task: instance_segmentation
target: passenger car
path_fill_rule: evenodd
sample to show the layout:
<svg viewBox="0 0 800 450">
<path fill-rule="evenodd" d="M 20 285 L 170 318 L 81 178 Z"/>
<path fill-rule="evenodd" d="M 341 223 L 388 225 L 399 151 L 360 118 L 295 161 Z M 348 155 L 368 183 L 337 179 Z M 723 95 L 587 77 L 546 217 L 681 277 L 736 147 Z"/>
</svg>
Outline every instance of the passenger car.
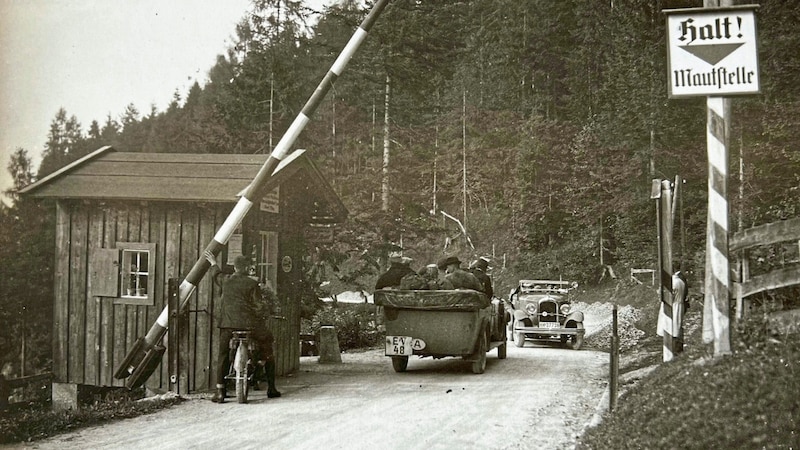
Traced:
<svg viewBox="0 0 800 450">
<path fill-rule="evenodd" d="M 523 347 L 526 340 L 537 340 L 558 341 L 574 349 L 580 349 L 583 344 L 585 332 L 583 322 L 584 317 L 582 312 L 572 310 L 570 291 L 577 287 L 577 283 L 558 280 L 520 280 L 518 286 L 511 293 L 509 300 L 512 308 L 511 337 L 517 347 Z"/>
</svg>

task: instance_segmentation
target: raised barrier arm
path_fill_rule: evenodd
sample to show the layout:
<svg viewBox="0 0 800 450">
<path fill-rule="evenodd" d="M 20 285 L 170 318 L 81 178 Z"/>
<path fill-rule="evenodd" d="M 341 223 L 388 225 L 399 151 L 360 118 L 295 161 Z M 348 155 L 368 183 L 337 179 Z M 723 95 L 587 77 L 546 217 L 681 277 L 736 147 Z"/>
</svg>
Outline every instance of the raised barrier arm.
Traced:
<svg viewBox="0 0 800 450">
<path fill-rule="evenodd" d="M 205 249 L 216 256 L 227 243 L 233 232 L 247 214 L 253 204 L 263 197 L 266 184 L 282 159 L 286 156 L 335 81 L 341 74 L 349 61 L 364 40 L 381 13 L 390 0 L 377 0 L 372 9 L 352 36 L 327 73 L 298 115 L 284 134 L 264 164 Z M 166 349 L 161 343 L 168 330 L 169 307 L 167 305 L 144 337 L 138 339 L 114 375 L 117 379 L 127 378 L 125 386 L 131 389 L 142 385 L 150 376 L 158 365 Z M 211 265 L 200 251 L 201 255 L 179 287 L 179 307 L 181 311 Z"/>
</svg>

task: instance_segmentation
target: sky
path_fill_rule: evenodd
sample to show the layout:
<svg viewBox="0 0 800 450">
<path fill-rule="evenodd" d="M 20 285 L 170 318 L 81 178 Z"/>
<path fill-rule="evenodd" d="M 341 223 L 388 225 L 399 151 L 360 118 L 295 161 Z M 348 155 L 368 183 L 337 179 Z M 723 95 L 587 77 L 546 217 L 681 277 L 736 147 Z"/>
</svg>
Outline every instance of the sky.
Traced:
<svg viewBox="0 0 800 450">
<path fill-rule="evenodd" d="M 75 115 L 85 135 L 94 119 L 102 126 L 108 114 L 117 121 L 127 105 L 132 104 L 144 115 L 154 103 L 158 111 L 164 111 L 177 89 L 184 98 L 194 81 L 205 84 L 208 71 L 215 63 L 217 55 L 224 54 L 234 41 L 236 24 L 244 17 L 250 2 L 244 0 L 0 0 L 0 192 L 13 186 L 8 170 L 9 156 L 18 148 L 26 149 L 37 169 L 51 123 L 62 106 L 70 117 Z M 309 6 L 319 7 L 331 0 L 309 0 Z"/>
</svg>

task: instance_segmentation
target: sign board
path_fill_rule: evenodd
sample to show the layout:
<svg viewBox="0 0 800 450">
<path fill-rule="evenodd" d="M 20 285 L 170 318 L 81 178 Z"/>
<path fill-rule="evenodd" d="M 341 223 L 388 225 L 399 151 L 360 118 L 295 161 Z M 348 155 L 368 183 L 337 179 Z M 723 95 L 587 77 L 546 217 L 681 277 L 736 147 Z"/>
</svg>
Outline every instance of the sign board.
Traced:
<svg viewBox="0 0 800 450">
<path fill-rule="evenodd" d="M 759 93 L 760 89 L 756 35 L 755 5 L 725 8 L 707 8 L 664 10 L 667 16 L 668 78 L 669 97 L 722 96 Z"/>
<path fill-rule="evenodd" d="M 275 213 L 279 213 L 279 201 L 280 197 L 279 192 L 279 187 L 276 188 L 264 195 L 260 202 L 260 210 L 266 212 Z"/>
</svg>

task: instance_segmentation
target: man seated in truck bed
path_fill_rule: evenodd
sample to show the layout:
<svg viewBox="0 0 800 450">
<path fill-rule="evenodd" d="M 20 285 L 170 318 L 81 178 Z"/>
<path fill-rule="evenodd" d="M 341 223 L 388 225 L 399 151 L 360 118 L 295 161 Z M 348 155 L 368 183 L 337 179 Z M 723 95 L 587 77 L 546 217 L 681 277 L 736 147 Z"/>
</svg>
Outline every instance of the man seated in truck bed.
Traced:
<svg viewBox="0 0 800 450">
<path fill-rule="evenodd" d="M 461 262 L 456 256 L 449 256 L 439 261 L 437 265 L 439 269 L 444 270 L 446 273 L 445 278 L 452 283 L 455 289 L 472 289 L 480 292 L 484 291 L 482 283 L 472 274 L 460 268 Z"/>
<path fill-rule="evenodd" d="M 410 266 L 412 259 L 398 254 L 393 254 L 389 256 L 390 268 L 378 278 L 375 288 L 376 290 L 386 288 L 399 288 L 403 277 L 408 274 L 415 272 Z"/>
</svg>

